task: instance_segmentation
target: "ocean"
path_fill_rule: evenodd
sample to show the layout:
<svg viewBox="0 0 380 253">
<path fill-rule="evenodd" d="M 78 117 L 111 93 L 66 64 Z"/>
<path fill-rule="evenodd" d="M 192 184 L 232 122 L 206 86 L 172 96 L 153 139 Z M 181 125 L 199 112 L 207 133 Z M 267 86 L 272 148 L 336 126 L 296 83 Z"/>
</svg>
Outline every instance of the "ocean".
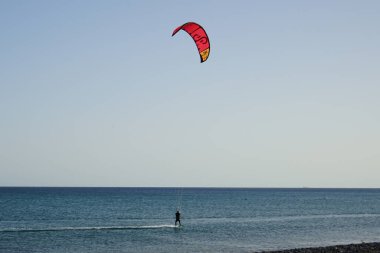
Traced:
<svg viewBox="0 0 380 253">
<path fill-rule="evenodd" d="M 41 253 L 59 253 L 156 252 L 253 252 L 258 251 L 380 241 L 380 189 L 308 189 L 232 188 L 86 188 L 0 187 L 0 253 Z M 183 226 L 179 228 L 174 226 L 176 208 L 181 210 L 181 221 Z"/>
</svg>

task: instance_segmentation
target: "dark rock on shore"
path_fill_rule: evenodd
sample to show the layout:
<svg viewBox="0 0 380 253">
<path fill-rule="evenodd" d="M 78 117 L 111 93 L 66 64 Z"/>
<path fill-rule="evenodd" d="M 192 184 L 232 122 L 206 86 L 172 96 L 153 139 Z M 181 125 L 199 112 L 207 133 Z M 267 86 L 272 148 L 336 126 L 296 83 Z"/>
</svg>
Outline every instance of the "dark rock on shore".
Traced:
<svg viewBox="0 0 380 253">
<path fill-rule="evenodd" d="M 380 243 L 362 243 L 360 244 L 341 245 L 325 247 L 307 248 L 293 249 L 289 250 L 273 251 L 268 251 L 264 253 L 380 253 Z"/>
</svg>

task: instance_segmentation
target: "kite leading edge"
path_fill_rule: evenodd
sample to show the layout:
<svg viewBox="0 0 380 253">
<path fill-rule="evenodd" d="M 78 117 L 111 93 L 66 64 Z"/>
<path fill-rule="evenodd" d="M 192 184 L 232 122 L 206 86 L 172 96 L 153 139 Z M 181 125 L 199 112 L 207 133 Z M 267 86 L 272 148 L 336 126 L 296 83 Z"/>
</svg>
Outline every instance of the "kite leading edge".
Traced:
<svg viewBox="0 0 380 253">
<path fill-rule="evenodd" d="M 210 52 L 210 44 L 208 36 L 206 32 L 203 27 L 196 23 L 192 22 L 188 22 L 176 28 L 173 32 L 172 36 L 174 36 L 178 31 L 183 30 L 187 32 L 193 39 L 198 49 L 199 54 L 201 59 L 201 63 L 206 61 L 208 59 Z"/>
</svg>

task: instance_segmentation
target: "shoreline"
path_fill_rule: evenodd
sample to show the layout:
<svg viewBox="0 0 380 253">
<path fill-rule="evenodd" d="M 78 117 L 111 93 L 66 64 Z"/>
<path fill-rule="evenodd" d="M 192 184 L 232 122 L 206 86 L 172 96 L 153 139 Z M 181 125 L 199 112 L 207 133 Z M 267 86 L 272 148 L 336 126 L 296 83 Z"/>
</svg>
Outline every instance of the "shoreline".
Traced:
<svg viewBox="0 0 380 253">
<path fill-rule="evenodd" d="M 340 245 L 321 247 L 301 248 L 282 250 L 269 251 L 265 251 L 255 252 L 258 253 L 380 253 L 380 242 L 373 242 L 371 243 L 366 243 L 352 244 Z"/>
</svg>

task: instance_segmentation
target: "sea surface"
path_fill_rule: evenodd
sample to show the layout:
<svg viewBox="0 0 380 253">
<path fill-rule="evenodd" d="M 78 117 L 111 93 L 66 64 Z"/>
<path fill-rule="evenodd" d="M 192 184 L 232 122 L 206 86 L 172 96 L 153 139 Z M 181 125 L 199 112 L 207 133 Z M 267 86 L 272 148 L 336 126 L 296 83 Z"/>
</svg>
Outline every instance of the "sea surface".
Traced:
<svg viewBox="0 0 380 253">
<path fill-rule="evenodd" d="M 296 189 L 218 188 L 17 188 L 1 187 L 0 192 L 0 253 L 30 252 L 59 253 L 156 252 L 250 252 L 268 250 L 380 241 L 380 189 Z M 182 214 L 182 227 L 174 227 L 175 211 L 178 207 Z"/>
</svg>

